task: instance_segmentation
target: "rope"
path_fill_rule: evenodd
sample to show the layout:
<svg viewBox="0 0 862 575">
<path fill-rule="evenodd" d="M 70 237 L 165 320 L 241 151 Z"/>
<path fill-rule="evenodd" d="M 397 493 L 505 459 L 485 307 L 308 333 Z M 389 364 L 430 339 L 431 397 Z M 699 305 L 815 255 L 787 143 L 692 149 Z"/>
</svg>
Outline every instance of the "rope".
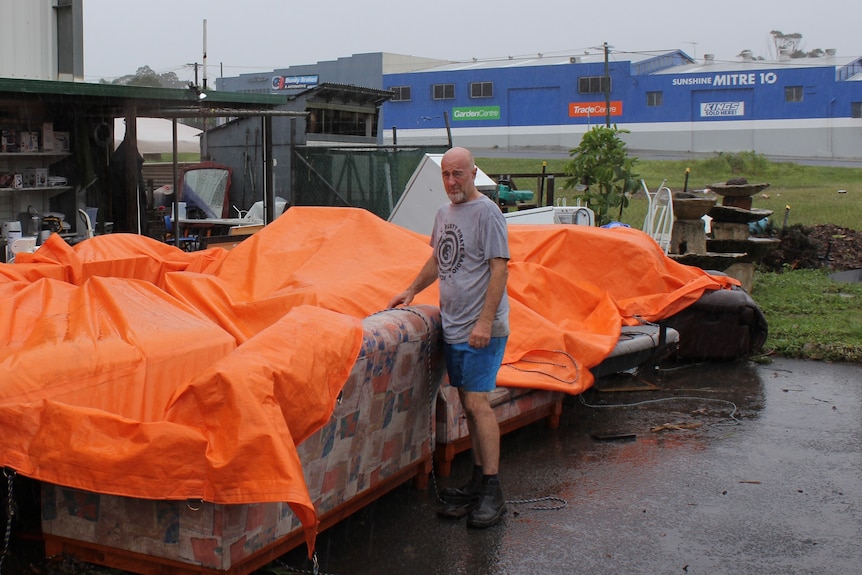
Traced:
<svg viewBox="0 0 862 575">
<path fill-rule="evenodd" d="M 678 396 L 646 400 L 624 404 L 609 404 L 599 405 L 587 403 L 582 395 L 578 395 L 579 401 L 585 406 L 591 408 L 616 408 L 633 407 L 655 403 L 685 400 L 694 401 L 715 402 L 725 404 L 731 406 L 733 411 L 726 417 L 733 422 L 723 423 L 716 423 L 713 425 L 738 425 L 742 423 L 735 417 L 738 408 L 735 403 L 728 400 L 713 398 L 708 398 L 693 396 Z"/>
<path fill-rule="evenodd" d="M 573 384 L 579 381 L 580 377 L 580 367 L 572 355 L 565 351 L 561 350 L 553 350 L 552 353 L 563 355 L 571 362 L 571 366 L 563 364 L 547 361 L 531 360 L 522 358 L 518 360 L 518 363 L 528 363 L 540 365 L 547 365 L 562 368 L 574 368 L 575 374 L 573 379 L 568 380 L 552 374 L 538 370 L 530 370 L 517 367 L 513 364 L 503 364 L 503 367 L 507 367 L 521 372 L 545 376 L 567 384 Z"/>
<path fill-rule="evenodd" d="M 519 505 L 536 503 L 540 503 L 545 501 L 556 502 L 556 505 L 538 506 L 529 507 L 528 510 L 543 511 L 553 511 L 560 510 L 566 507 L 568 503 L 566 500 L 557 496 L 545 496 L 540 498 L 506 500 L 506 505 Z"/>
</svg>

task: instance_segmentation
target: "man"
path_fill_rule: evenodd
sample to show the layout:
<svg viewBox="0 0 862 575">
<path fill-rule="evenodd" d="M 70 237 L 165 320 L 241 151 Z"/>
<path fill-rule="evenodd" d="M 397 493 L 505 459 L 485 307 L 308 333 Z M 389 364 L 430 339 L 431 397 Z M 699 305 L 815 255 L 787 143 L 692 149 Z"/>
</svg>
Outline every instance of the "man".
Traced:
<svg viewBox="0 0 862 575">
<path fill-rule="evenodd" d="M 458 517 L 468 514 L 467 526 L 481 528 L 495 525 L 506 511 L 504 499 L 498 476 L 500 441 L 499 426 L 490 403 L 490 392 L 494 390 L 509 331 L 508 321 L 509 305 L 506 288 L 509 253 L 506 222 L 498 206 L 475 187 L 477 169 L 471 152 L 464 148 L 452 148 L 444 154 L 441 163 L 442 180 L 450 202 L 437 211 L 431 238 L 432 254 L 409 287 L 391 300 L 389 307 L 409 304 L 415 295 L 439 279 L 440 305 L 444 339 L 444 353 L 450 384 L 458 389 L 472 441 L 474 468 L 471 480 L 462 487 L 442 490 L 441 497 L 447 505 L 441 516 Z"/>
</svg>

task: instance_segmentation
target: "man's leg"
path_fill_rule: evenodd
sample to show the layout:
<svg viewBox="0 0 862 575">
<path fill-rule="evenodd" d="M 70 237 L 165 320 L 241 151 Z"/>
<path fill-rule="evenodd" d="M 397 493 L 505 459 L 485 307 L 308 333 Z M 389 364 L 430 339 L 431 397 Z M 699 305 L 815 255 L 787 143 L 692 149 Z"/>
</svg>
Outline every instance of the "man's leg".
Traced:
<svg viewBox="0 0 862 575">
<path fill-rule="evenodd" d="M 447 508 L 443 510 L 443 516 L 454 518 L 469 510 L 468 527 L 488 527 L 497 523 L 505 511 L 505 503 L 497 474 L 499 466 L 500 446 L 500 430 L 490 403 L 490 395 L 496 385 L 496 376 L 505 347 L 506 337 L 493 337 L 488 348 L 475 349 L 463 344 L 443 345 L 451 383 L 459 389 L 459 398 L 466 414 L 475 465 L 471 479 L 464 487 L 446 489 L 440 494 L 448 506 L 460 505 L 456 512 Z"/>
<path fill-rule="evenodd" d="M 474 464 L 470 478 L 466 483 L 458 487 L 451 487 L 443 489 L 440 494 L 441 498 L 447 503 L 459 506 L 464 506 L 456 510 L 444 510 L 444 516 L 463 517 L 478 501 L 483 489 L 483 477 L 484 473 L 483 466 L 482 443 L 479 439 L 479 432 L 476 427 L 473 417 L 467 407 L 466 393 L 462 388 L 458 388 L 460 401 L 466 415 L 466 421 L 472 444 L 471 453 Z M 476 396 L 489 395 L 486 393 L 471 393 Z"/>
<path fill-rule="evenodd" d="M 467 523 L 469 527 L 483 528 L 495 525 L 506 511 L 505 502 L 498 477 L 500 446 L 500 436 L 499 425 L 490 403 L 490 394 L 486 392 L 461 392 L 461 397 L 469 421 L 473 422 L 471 433 L 474 452 L 477 448 L 481 458 L 483 475 L 482 492 L 477 506 L 468 515 Z"/>
<path fill-rule="evenodd" d="M 499 425 L 490 403 L 490 392 L 469 392 L 459 389 L 460 398 L 467 417 L 467 422 L 472 442 L 473 456 L 475 464 L 481 467 L 484 475 L 494 475 L 498 473 L 499 467 L 500 436 Z"/>
</svg>

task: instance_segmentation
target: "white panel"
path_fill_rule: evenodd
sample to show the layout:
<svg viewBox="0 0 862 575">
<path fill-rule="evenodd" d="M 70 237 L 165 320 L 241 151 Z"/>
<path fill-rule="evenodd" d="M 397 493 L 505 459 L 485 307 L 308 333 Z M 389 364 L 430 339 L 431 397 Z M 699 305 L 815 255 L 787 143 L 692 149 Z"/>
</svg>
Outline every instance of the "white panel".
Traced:
<svg viewBox="0 0 862 575">
<path fill-rule="evenodd" d="M 441 171 L 442 154 L 425 154 L 412 176 L 399 200 L 388 219 L 392 223 L 419 233 L 430 235 L 433 227 L 434 218 L 439 207 L 449 202 L 443 186 Z M 479 168 L 474 182 L 479 190 L 492 190 L 496 189 L 496 183 Z"/>
<path fill-rule="evenodd" d="M 1 0 L 0 5 L 0 77 L 30 79 L 56 80 L 56 17 L 53 7 L 53 0 Z"/>
</svg>

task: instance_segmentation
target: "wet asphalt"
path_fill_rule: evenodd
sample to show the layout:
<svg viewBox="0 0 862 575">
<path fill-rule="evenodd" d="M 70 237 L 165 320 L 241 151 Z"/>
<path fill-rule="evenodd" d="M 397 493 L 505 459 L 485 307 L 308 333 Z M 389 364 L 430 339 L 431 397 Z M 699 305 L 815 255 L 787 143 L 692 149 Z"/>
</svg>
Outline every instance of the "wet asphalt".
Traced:
<svg viewBox="0 0 862 575">
<path fill-rule="evenodd" d="M 862 366 L 778 359 L 768 365 L 744 361 L 679 365 L 661 370 L 605 378 L 581 397 L 567 397 L 560 427 L 551 431 L 541 421 L 504 436 L 501 446 L 501 481 L 508 501 L 556 497 L 536 503 L 510 503 L 501 524 L 485 530 L 468 529 L 464 521 L 438 519 L 436 489 L 458 482 L 470 472 L 469 454 L 457 456 L 451 478 L 435 477 L 424 492 L 406 484 L 318 536 L 319 573 L 364 574 L 664 574 L 853 575 L 862 573 Z M 304 547 L 282 558 L 283 565 L 308 569 Z M 596 439 L 604 434 L 634 435 L 627 439 Z M 564 499 L 564 508 L 537 511 L 536 506 L 559 507 Z"/>
</svg>

